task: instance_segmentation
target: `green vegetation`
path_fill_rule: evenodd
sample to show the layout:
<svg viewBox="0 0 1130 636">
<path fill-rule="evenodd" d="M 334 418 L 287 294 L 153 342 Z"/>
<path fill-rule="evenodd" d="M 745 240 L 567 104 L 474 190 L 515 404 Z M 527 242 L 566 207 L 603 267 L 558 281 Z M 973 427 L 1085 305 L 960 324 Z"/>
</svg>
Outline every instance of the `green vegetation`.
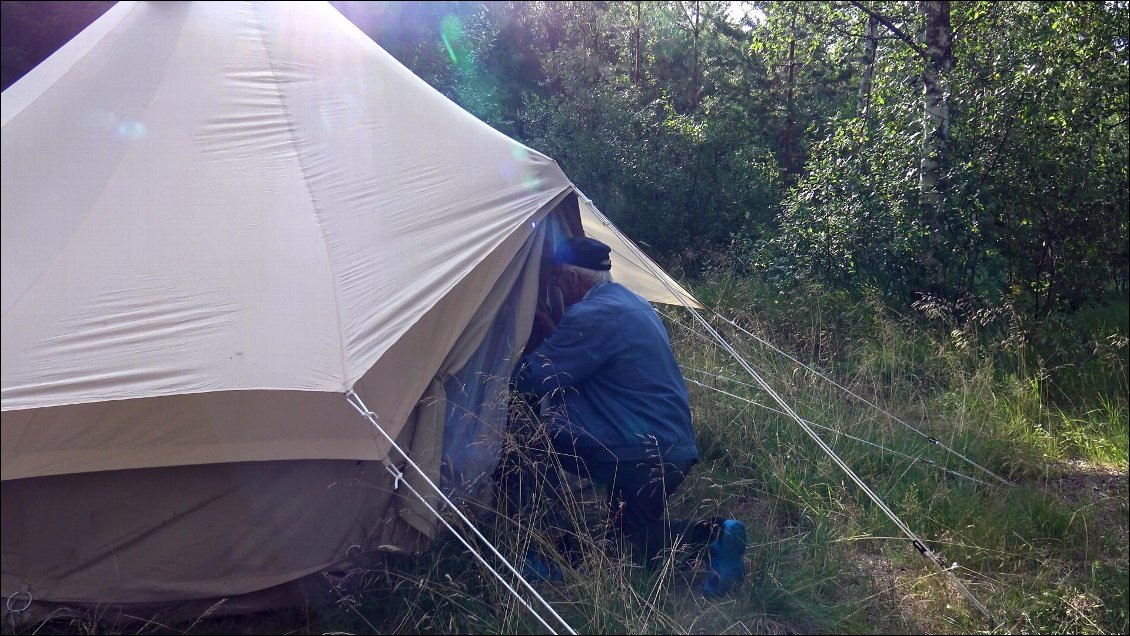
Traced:
<svg viewBox="0 0 1130 636">
<path fill-rule="evenodd" d="M 584 541 L 585 573 L 567 568 L 564 582 L 538 585 L 577 631 L 598 633 L 1016 632 L 1027 633 L 1130 633 L 1127 514 L 1130 189 L 1128 183 L 1130 42 L 1128 2 L 754 2 L 743 21 L 730 16 L 727 2 L 341 2 L 334 5 L 419 76 L 497 129 L 552 157 L 615 223 L 695 292 L 712 311 L 706 317 L 819 434 L 945 562 L 1000 623 L 990 624 L 778 406 L 684 310 L 664 309 L 692 394 L 703 459 L 674 502 L 679 515 L 737 515 L 750 529 L 749 581 L 734 598 L 709 603 L 695 592 L 702 572 L 669 567 L 651 575 L 608 557 L 593 541 Z M 140 626 L 97 618 L 46 623 L 38 633 L 327 633 L 518 633 L 544 630 L 455 540 L 444 539 L 419 558 L 391 557 L 336 583 L 333 601 L 273 616 Z M 83 23 L 66 9 L 97 16 L 109 3 L 3 3 L 5 87 Z M 550 539 L 506 516 L 480 510 L 484 530 L 512 558 Z M 600 513 L 582 492 L 572 514 L 598 537 Z M 904 425 L 818 376 L 816 371 L 901 419 Z M 807 368 L 770 349 L 757 338 L 771 342 Z M 1012 483 L 1006 487 L 962 456 Z"/>
<path fill-rule="evenodd" d="M 992 626 L 808 437 L 772 402 L 684 309 L 663 309 L 691 389 L 703 460 L 673 503 L 673 516 L 737 516 L 745 521 L 750 532 L 747 583 L 731 598 L 710 602 L 698 592 L 704 571 L 678 557 L 652 575 L 605 552 L 599 499 L 589 489 L 577 487 L 564 512 L 580 530 L 581 568 L 563 567 L 565 580 L 535 585 L 572 627 L 580 633 L 965 633 L 991 630 L 1010 633 L 1126 633 L 1128 626 L 1127 363 L 1125 297 L 1094 311 L 1080 329 L 1093 342 L 1115 343 L 1104 352 L 1107 374 L 1095 373 L 1060 349 L 1041 351 L 1039 333 L 1026 345 L 992 322 L 950 329 L 943 319 L 895 315 L 872 295 L 854 295 L 811 288 L 791 295 L 736 277 L 718 277 L 696 290 L 716 314 L 732 319 L 741 329 L 715 316 L 711 322 L 803 417 L 826 428 L 817 431 L 902 520 L 926 541 L 999 622 Z M 447 536 L 421 556 L 395 556 L 330 581 L 331 602 L 268 616 L 143 626 L 89 619 L 48 623 L 39 633 L 533 633 L 546 631 L 455 539 Z M 555 554 L 540 524 L 507 508 L 488 506 L 473 511 L 480 529 L 516 564 L 530 545 Z M 924 438 L 913 427 L 1010 482 L 1008 486 Z M 906 423 L 901 424 L 846 392 L 875 403 Z M 1063 368 L 1053 374 L 1039 361 L 1054 356 Z M 808 368 L 765 346 L 770 341 Z"/>
</svg>

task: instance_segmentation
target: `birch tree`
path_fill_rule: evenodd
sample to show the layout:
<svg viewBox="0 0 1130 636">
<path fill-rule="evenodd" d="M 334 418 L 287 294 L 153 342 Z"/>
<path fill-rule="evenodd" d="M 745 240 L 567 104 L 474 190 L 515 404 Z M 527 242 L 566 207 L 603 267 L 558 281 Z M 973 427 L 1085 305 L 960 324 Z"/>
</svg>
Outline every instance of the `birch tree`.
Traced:
<svg viewBox="0 0 1130 636">
<path fill-rule="evenodd" d="M 937 214 L 941 196 L 940 187 L 942 169 L 947 153 L 949 121 L 949 100 L 948 77 L 953 64 L 950 13 L 950 5 L 948 1 L 923 0 L 919 6 L 924 19 L 925 69 L 923 74 L 924 120 L 922 155 L 920 174 L 920 190 L 930 213 Z M 935 219 L 934 227 L 940 219 Z"/>
</svg>

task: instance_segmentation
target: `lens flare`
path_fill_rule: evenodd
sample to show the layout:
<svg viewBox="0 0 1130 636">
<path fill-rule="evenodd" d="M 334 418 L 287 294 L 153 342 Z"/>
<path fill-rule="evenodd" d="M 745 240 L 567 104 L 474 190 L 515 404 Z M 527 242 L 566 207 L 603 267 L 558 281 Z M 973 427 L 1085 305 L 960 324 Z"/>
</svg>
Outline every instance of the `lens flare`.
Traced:
<svg viewBox="0 0 1130 636">
<path fill-rule="evenodd" d="M 145 126 L 139 122 L 135 121 L 125 121 L 120 124 L 117 129 L 118 135 L 124 139 L 135 140 L 145 135 Z"/>
<path fill-rule="evenodd" d="M 458 59 L 452 44 L 462 38 L 463 34 L 463 27 L 461 22 L 457 16 L 449 14 L 442 17 L 440 28 L 441 38 L 453 63 L 458 64 Z"/>
<path fill-rule="evenodd" d="M 541 186 L 541 179 L 531 171 L 527 171 L 522 177 L 522 186 L 529 192 L 533 192 L 538 190 Z"/>
</svg>

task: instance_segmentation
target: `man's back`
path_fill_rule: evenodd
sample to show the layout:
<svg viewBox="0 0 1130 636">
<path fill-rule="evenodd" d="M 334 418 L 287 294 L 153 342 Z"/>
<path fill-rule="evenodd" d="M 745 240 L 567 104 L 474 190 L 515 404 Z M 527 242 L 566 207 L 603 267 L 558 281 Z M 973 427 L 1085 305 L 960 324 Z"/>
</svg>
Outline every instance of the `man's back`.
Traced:
<svg viewBox="0 0 1130 636">
<path fill-rule="evenodd" d="M 550 395 L 555 427 L 572 433 L 579 448 L 589 448 L 610 461 L 661 457 L 672 462 L 697 459 L 697 454 L 686 388 L 660 318 L 648 302 L 617 283 L 608 282 L 596 284 L 581 301 L 568 308 L 554 334 L 529 357 L 531 365 L 523 374 L 517 388 Z"/>
</svg>

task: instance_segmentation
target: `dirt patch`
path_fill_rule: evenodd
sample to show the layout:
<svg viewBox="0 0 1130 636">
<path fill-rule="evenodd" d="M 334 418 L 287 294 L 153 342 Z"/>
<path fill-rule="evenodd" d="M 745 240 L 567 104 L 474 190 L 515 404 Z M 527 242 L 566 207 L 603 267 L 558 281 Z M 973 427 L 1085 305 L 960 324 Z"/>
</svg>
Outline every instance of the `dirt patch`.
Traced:
<svg viewBox="0 0 1130 636">
<path fill-rule="evenodd" d="M 1125 503 L 1130 492 L 1130 476 L 1125 468 L 1085 462 L 1080 460 L 1059 463 L 1050 474 L 1040 480 L 1043 489 L 1055 494 L 1072 507 L 1104 502 L 1112 498 L 1119 499 Z"/>
<path fill-rule="evenodd" d="M 1126 468 L 1085 462 L 1079 460 L 1058 463 L 1045 477 L 1038 480 L 1040 489 L 1052 495 L 1071 512 L 1086 514 L 1089 535 L 1103 539 L 1112 549 L 1103 551 L 1101 559 L 1113 566 L 1125 566 L 1127 556 L 1130 552 L 1130 476 Z"/>
</svg>

